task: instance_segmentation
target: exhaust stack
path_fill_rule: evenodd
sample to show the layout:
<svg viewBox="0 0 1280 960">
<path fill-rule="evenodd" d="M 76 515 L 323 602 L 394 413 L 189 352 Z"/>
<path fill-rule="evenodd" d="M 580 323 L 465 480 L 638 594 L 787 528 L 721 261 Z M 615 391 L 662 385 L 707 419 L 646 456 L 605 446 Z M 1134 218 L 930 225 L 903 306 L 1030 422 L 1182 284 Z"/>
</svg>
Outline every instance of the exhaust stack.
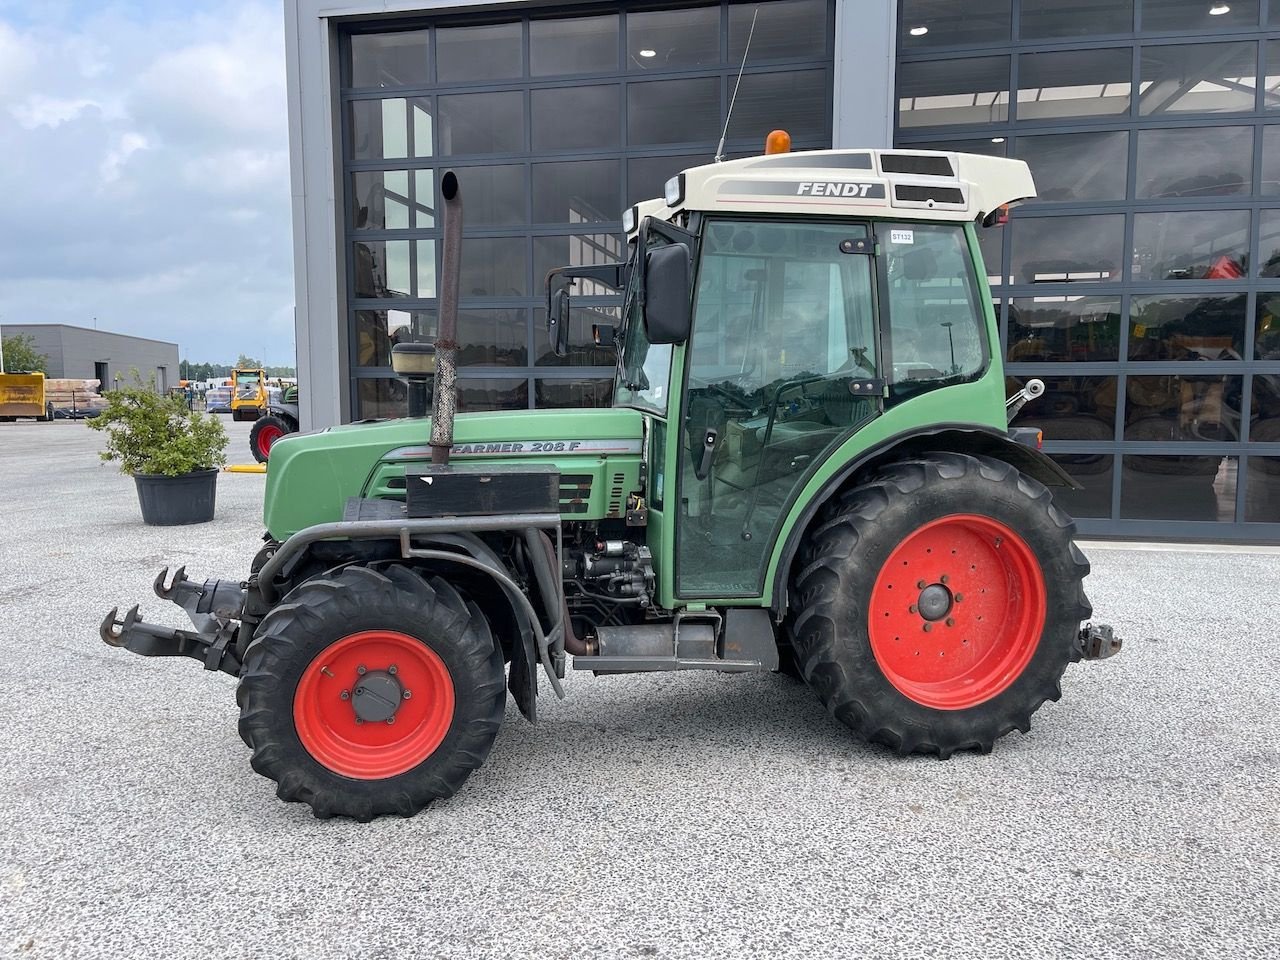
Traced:
<svg viewBox="0 0 1280 960">
<path fill-rule="evenodd" d="M 435 378 L 430 446 L 432 464 L 447 464 L 453 441 L 453 429 L 457 403 L 456 372 L 456 335 L 462 235 L 462 203 L 458 179 L 454 171 L 446 171 L 441 180 L 441 193 L 443 200 L 443 236 L 442 267 L 440 281 L 438 330 L 435 342 Z"/>
</svg>

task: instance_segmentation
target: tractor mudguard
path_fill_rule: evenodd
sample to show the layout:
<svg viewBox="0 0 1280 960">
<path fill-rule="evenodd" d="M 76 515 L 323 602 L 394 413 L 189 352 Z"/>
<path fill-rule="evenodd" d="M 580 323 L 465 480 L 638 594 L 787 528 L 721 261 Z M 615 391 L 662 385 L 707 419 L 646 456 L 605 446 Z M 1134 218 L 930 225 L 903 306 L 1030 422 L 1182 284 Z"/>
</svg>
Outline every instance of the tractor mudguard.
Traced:
<svg viewBox="0 0 1280 960">
<path fill-rule="evenodd" d="M 929 451 L 942 451 L 985 456 L 1005 462 L 1047 486 L 1064 486 L 1081 490 L 1080 485 L 1054 461 L 1041 451 L 1018 442 L 1003 431 L 990 427 L 968 424 L 938 424 L 926 429 L 910 431 L 890 437 L 865 451 L 830 480 L 821 494 L 813 499 L 790 531 L 778 564 L 773 586 L 772 607 L 775 618 L 780 619 L 785 613 L 790 569 L 806 531 L 821 508 L 854 477 L 889 462 L 919 455 Z"/>
</svg>

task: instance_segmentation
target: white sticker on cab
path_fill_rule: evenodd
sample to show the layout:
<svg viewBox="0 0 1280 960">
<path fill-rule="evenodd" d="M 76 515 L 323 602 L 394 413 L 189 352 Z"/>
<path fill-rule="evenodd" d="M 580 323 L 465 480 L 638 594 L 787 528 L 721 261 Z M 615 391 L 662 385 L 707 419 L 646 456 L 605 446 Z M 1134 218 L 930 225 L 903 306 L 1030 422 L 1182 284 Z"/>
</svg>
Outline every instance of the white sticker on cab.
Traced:
<svg viewBox="0 0 1280 960">
<path fill-rule="evenodd" d="M 891 230 L 890 242 L 894 244 L 909 244 L 913 245 L 914 241 L 914 234 L 912 230 Z"/>
</svg>

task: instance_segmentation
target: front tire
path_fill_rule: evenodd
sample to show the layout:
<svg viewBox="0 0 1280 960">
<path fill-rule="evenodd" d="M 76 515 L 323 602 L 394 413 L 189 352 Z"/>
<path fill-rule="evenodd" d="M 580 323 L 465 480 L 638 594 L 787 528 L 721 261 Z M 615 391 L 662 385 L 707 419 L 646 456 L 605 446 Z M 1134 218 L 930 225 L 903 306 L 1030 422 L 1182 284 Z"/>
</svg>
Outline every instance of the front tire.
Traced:
<svg viewBox="0 0 1280 960">
<path fill-rule="evenodd" d="M 249 439 L 251 450 L 257 462 L 264 463 L 268 461 L 270 450 L 274 443 L 292 431 L 286 421 L 276 415 L 267 415 L 257 419 L 251 429 Z"/>
<path fill-rule="evenodd" d="M 1059 700 L 1061 675 L 1075 655 L 1079 624 L 1092 613 L 1081 583 L 1090 566 L 1073 543 L 1074 522 L 1054 504 L 1047 488 L 1001 461 L 951 453 L 936 453 L 887 466 L 877 477 L 842 496 L 809 534 L 794 581 L 788 629 L 801 671 L 832 714 L 862 738 L 890 746 L 902 754 L 925 751 L 946 758 L 958 749 L 990 750 L 995 741 L 1012 730 L 1029 731 L 1031 715 L 1047 700 Z"/>
<path fill-rule="evenodd" d="M 363 822 L 383 814 L 413 815 L 433 800 L 451 796 L 488 755 L 504 715 L 503 660 L 482 612 L 441 577 L 426 579 L 402 565 L 379 571 L 357 566 L 300 585 L 264 618 L 246 652 L 237 698 L 241 709 L 240 734 L 253 753 L 251 764 L 257 772 L 277 782 L 280 799 L 309 803 L 316 817 L 348 816 Z"/>
</svg>

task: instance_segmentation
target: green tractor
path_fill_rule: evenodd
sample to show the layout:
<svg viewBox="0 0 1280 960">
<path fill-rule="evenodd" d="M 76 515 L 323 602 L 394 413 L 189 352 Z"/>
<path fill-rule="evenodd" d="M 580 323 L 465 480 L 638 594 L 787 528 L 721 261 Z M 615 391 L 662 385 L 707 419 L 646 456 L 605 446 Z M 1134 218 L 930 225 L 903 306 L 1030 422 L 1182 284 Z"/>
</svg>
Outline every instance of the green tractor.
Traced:
<svg viewBox="0 0 1280 960">
<path fill-rule="evenodd" d="M 1001 220 L 1004 207 L 1035 192 L 1024 162 L 920 151 L 842 150 L 766 155 L 688 169 L 667 183 L 665 196 L 626 211 L 627 262 L 564 267 L 547 276 L 549 339 L 559 353 L 569 348 L 570 301 L 623 290 L 622 324 L 596 323 L 595 342 L 618 347 L 614 405 L 604 409 L 456 413 L 455 339 L 462 208 L 457 176 L 442 175 L 444 231 L 439 333 L 432 347 L 396 351 L 411 384 L 432 375 L 431 414 L 280 437 L 271 448 L 264 508 L 265 542 L 244 580 L 196 582 L 161 570 L 154 591 L 188 610 L 195 629 L 173 630 L 112 609 L 99 630 L 105 642 L 147 656 L 189 656 L 238 678 L 239 729 L 258 772 L 276 782 L 281 799 L 308 803 L 317 817 L 411 815 L 435 799 L 452 795 L 487 756 L 502 722 L 508 689 L 524 717 L 535 720 L 540 677 L 561 697 L 568 669 L 617 674 L 679 670 L 787 673 L 803 681 L 853 734 L 904 754 L 986 750 L 1058 695 L 1068 662 L 1109 656 L 1120 647 L 1110 628 L 1093 624 L 1082 582 L 1090 568 L 1050 490 L 1073 481 L 1038 449 L 1037 430 L 1009 429 L 1010 410 L 1036 394 L 1035 382 L 1006 402 L 998 336 L 976 230 Z"/>
</svg>

